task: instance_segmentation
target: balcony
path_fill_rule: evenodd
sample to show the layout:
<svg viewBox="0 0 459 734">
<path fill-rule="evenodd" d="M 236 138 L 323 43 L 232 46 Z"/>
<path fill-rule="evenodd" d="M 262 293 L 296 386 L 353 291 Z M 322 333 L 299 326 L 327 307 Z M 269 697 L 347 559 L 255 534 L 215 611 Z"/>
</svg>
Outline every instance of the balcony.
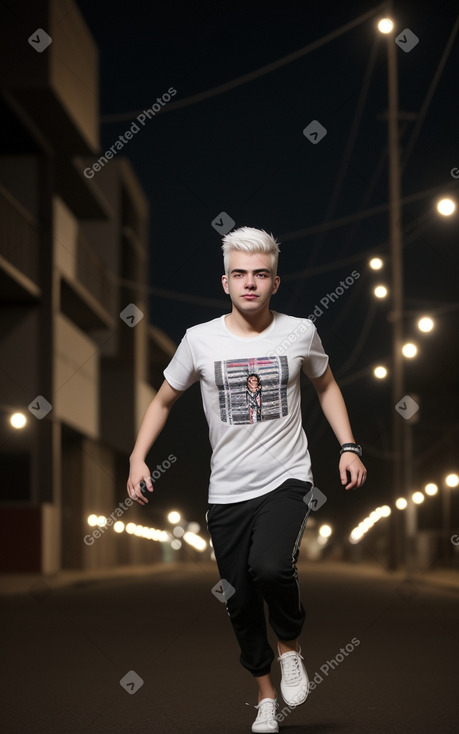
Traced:
<svg viewBox="0 0 459 734">
<path fill-rule="evenodd" d="M 84 330 L 105 328 L 112 327 L 114 323 L 113 315 L 116 307 L 116 288 L 102 259 L 95 253 L 90 244 L 80 232 L 76 241 L 76 253 L 74 277 L 70 279 L 63 274 L 61 281 L 61 310 Z"/>
<path fill-rule="evenodd" d="M 98 52 L 97 47 L 75 2 L 67 0 L 16 0 L 4 6 L 0 30 L 1 52 L 0 83 L 9 97 L 13 97 L 59 154 L 89 155 L 97 153 L 99 146 L 98 113 L 99 99 L 98 76 Z M 41 27 L 53 40 L 43 53 L 38 53 L 28 41 L 29 34 Z"/>
<path fill-rule="evenodd" d="M 38 258 L 39 246 L 38 228 L 36 219 L 10 194 L 6 188 L 0 184 L 0 300 L 4 302 L 32 301 L 40 295 Z"/>
</svg>

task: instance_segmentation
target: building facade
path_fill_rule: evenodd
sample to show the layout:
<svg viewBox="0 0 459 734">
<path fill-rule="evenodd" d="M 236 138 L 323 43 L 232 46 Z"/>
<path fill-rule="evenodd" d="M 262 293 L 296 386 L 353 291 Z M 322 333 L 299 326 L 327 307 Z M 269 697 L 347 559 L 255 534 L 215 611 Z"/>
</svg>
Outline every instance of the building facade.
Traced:
<svg viewBox="0 0 459 734">
<path fill-rule="evenodd" d="M 5 129 L 0 152 L 0 571 L 54 572 L 62 568 L 89 568 L 161 559 L 161 543 L 139 543 L 135 536 L 109 534 L 90 545 L 84 542 L 89 514 L 110 515 L 126 498 L 127 461 L 144 411 L 162 380 L 162 371 L 177 346 L 150 323 L 148 305 L 149 204 L 128 160 L 118 155 L 91 178 L 83 173 L 100 157 L 99 130 L 98 50 L 75 3 L 39 0 L 31 5 L 19 0 L 2 23 L 1 117 Z M 10 416 L 21 411 L 28 419 L 22 430 L 11 427 Z M 129 509 L 129 520 L 141 522 L 141 509 L 137 505 Z"/>
</svg>

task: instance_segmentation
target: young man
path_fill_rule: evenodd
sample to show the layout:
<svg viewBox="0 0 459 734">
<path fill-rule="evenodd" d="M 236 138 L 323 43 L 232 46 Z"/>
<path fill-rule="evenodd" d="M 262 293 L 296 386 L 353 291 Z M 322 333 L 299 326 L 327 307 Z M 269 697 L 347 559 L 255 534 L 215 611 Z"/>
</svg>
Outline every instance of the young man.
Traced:
<svg viewBox="0 0 459 734">
<path fill-rule="evenodd" d="M 224 591 L 227 610 L 241 650 L 240 663 L 255 677 L 258 687 L 257 717 L 251 728 L 253 732 L 278 732 L 276 691 L 269 672 L 275 655 L 267 640 L 264 599 L 269 609 L 269 622 L 277 637 L 277 649 L 282 675 L 280 687 L 284 702 L 293 707 L 305 702 L 310 687 L 298 641 L 306 615 L 301 602 L 296 563 L 309 509 L 306 498 L 314 484 L 307 441 L 301 420 L 300 369 L 307 375 L 316 389 L 323 412 L 341 446 L 338 468 L 341 481 L 346 490 L 362 486 L 367 478 L 360 447 L 355 442 L 343 397 L 331 370 L 313 321 L 289 316 L 269 309 L 270 298 L 280 288 L 277 267 L 279 248 L 274 238 L 263 231 L 243 226 L 223 237 L 224 268 L 222 287 L 232 300 L 232 312 L 188 329 L 164 374 L 165 380 L 145 413 L 131 457 L 127 493 L 140 504 L 146 503 L 139 488 L 142 480 L 154 491 L 145 457 L 164 426 L 174 401 L 192 384 L 200 379 L 204 411 L 209 424 L 212 451 L 211 472 L 206 518 L 221 579 L 225 580 Z"/>
</svg>

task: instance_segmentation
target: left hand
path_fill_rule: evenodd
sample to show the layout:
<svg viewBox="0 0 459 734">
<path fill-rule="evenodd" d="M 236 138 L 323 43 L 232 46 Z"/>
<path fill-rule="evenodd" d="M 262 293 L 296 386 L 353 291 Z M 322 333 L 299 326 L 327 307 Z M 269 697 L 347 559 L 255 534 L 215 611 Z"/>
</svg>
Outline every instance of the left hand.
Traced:
<svg viewBox="0 0 459 734">
<path fill-rule="evenodd" d="M 340 456 L 339 467 L 339 471 L 341 483 L 346 490 L 363 486 L 366 480 L 367 472 L 366 468 L 357 454 L 353 452 L 345 452 Z M 350 471 L 351 480 L 348 484 L 346 470 Z"/>
</svg>

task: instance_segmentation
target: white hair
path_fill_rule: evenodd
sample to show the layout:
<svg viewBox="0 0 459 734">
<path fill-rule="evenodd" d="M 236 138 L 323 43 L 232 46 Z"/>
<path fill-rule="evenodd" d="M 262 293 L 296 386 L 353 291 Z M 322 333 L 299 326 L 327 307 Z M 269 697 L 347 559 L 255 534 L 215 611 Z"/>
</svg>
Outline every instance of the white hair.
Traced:
<svg viewBox="0 0 459 734">
<path fill-rule="evenodd" d="M 249 227 L 242 227 L 228 233 L 222 240 L 222 248 L 224 260 L 224 270 L 226 275 L 229 276 L 229 259 L 231 251 L 238 251 L 248 253 L 262 253 L 271 255 L 271 267 L 274 277 L 277 273 L 278 259 L 278 255 L 280 251 L 278 244 L 273 235 L 269 235 L 265 231 Z"/>
</svg>

